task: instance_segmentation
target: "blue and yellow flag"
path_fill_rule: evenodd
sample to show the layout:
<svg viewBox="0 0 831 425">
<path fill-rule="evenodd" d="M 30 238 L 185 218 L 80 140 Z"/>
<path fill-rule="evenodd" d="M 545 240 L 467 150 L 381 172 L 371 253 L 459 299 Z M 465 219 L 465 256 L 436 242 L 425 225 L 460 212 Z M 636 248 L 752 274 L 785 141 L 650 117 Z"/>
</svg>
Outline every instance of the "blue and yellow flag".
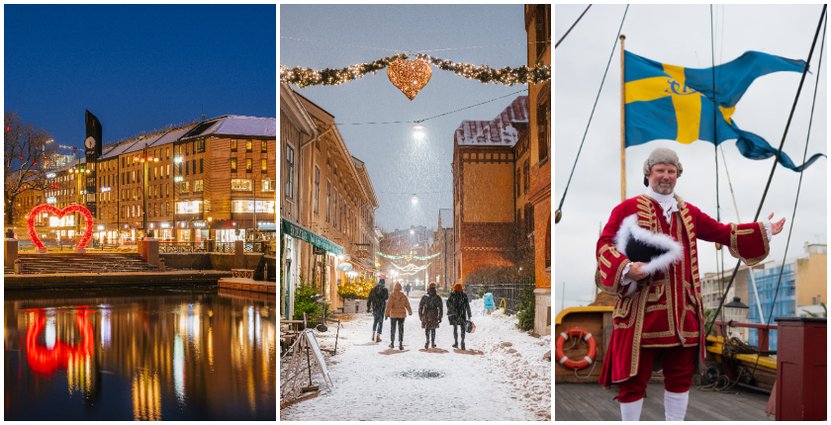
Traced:
<svg viewBox="0 0 831 425">
<path fill-rule="evenodd" d="M 777 150 L 761 137 L 753 133 L 741 130 L 732 118 L 737 103 L 755 79 L 767 74 L 780 71 L 804 72 L 806 65 L 805 61 L 789 59 L 760 52 L 750 51 L 732 61 L 715 67 L 716 85 L 713 93 L 713 68 L 695 69 L 660 63 L 626 51 L 624 81 L 626 132 L 626 147 L 634 146 L 658 139 L 667 139 L 689 144 L 698 139 L 718 144 L 726 140 L 736 139 L 737 146 L 741 154 L 750 159 L 765 159 L 776 155 Z M 824 154 L 815 154 L 802 165 L 797 167 L 783 151 L 779 159 L 780 164 L 794 171 L 801 171 Z M 713 111 L 717 104 L 715 124 Z"/>
</svg>

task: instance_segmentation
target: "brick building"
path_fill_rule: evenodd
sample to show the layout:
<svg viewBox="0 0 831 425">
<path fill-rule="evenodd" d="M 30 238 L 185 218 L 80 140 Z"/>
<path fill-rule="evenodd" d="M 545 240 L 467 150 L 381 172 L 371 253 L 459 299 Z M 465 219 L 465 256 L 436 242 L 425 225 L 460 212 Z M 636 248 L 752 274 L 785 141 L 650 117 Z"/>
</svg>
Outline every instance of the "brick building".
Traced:
<svg viewBox="0 0 831 425">
<path fill-rule="evenodd" d="M 524 199 L 530 184 L 525 182 L 530 164 L 527 160 L 528 149 L 516 149 L 520 136 L 520 129 L 528 123 L 528 97 L 520 96 L 492 121 L 463 121 L 454 134 L 453 174 L 455 282 L 465 282 L 465 277 L 474 271 L 487 267 L 519 267 L 518 238 L 524 247 L 528 243 L 517 236 L 523 234 L 524 223 L 530 219 L 530 211 Z"/>
<path fill-rule="evenodd" d="M 527 200 L 533 207 L 533 241 L 535 276 L 535 296 L 536 300 L 534 332 L 544 336 L 551 333 L 551 161 L 551 80 L 536 84 L 529 84 L 529 119 L 530 169 L 530 189 L 527 195 Z M 525 22 L 528 42 L 527 61 L 528 66 L 541 65 L 551 65 L 551 4 L 546 4 L 525 5 Z"/>
</svg>

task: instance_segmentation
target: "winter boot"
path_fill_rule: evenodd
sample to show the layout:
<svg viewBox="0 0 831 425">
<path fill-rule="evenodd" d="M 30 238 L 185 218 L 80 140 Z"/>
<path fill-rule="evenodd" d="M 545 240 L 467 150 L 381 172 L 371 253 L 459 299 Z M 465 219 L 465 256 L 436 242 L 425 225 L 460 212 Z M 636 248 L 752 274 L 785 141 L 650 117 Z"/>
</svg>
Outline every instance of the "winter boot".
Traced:
<svg viewBox="0 0 831 425">
<path fill-rule="evenodd" d="M 376 336 L 377 336 L 376 332 L 373 331 L 371 339 L 371 341 L 376 342 Z"/>
<path fill-rule="evenodd" d="M 621 417 L 621 421 L 639 421 L 643 404 L 643 398 L 634 402 L 624 403 L 620 403 Z"/>
<path fill-rule="evenodd" d="M 403 345 L 403 344 L 400 340 L 399 345 L 399 350 L 403 350 L 402 351 L 404 350 Z"/>
<path fill-rule="evenodd" d="M 375 341 L 375 342 L 380 343 L 382 340 L 380 333 L 378 334 L 376 334 Z"/>
<path fill-rule="evenodd" d="M 458 348 L 458 343 L 456 340 L 452 346 L 454 349 L 457 348 Z"/>
<path fill-rule="evenodd" d="M 688 403 L 689 395 L 689 391 L 681 393 L 674 393 L 669 391 L 665 391 L 664 401 L 666 421 L 684 421 Z"/>
<path fill-rule="evenodd" d="M 391 349 L 394 348 L 394 342 L 391 342 L 388 347 Z"/>
<path fill-rule="evenodd" d="M 429 347 L 429 341 L 427 342 L 425 342 L 424 347 L 426 349 L 430 348 Z"/>
<path fill-rule="evenodd" d="M 461 350 L 465 350 L 465 344 L 463 341 L 461 344 Z"/>
</svg>

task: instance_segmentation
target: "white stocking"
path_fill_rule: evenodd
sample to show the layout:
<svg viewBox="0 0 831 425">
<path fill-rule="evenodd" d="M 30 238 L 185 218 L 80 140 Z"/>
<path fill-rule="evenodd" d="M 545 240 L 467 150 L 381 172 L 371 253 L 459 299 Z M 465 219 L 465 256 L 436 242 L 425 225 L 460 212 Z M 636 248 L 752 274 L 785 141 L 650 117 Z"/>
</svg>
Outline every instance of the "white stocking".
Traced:
<svg viewBox="0 0 831 425">
<path fill-rule="evenodd" d="M 684 421 L 689 398 L 689 391 L 681 393 L 674 393 L 669 391 L 665 391 L 664 401 L 665 413 L 665 417 L 667 421 Z"/>
<path fill-rule="evenodd" d="M 643 404 L 644 398 L 633 402 L 625 403 L 620 402 L 621 416 L 622 421 L 639 421 Z"/>
</svg>

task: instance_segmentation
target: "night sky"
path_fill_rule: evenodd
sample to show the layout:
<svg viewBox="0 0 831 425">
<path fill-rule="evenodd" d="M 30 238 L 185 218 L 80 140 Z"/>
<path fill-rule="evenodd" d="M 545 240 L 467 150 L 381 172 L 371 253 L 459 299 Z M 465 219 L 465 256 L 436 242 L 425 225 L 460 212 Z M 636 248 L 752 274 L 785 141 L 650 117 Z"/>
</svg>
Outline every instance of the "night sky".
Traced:
<svg viewBox="0 0 831 425">
<path fill-rule="evenodd" d="M 276 117 L 276 15 L 274 5 L 131 5 L 123 6 L 93 5 L 5 5 L 5 11 L 5 87 L 4 110 L 17 112 L 23 121 L 47 130 L 59 144 L 81 147 L 84 137 L 84 110 L 89 109 L 101 120 L 105 144 L 170 125 L 228 114 Z"/>
</svg>

